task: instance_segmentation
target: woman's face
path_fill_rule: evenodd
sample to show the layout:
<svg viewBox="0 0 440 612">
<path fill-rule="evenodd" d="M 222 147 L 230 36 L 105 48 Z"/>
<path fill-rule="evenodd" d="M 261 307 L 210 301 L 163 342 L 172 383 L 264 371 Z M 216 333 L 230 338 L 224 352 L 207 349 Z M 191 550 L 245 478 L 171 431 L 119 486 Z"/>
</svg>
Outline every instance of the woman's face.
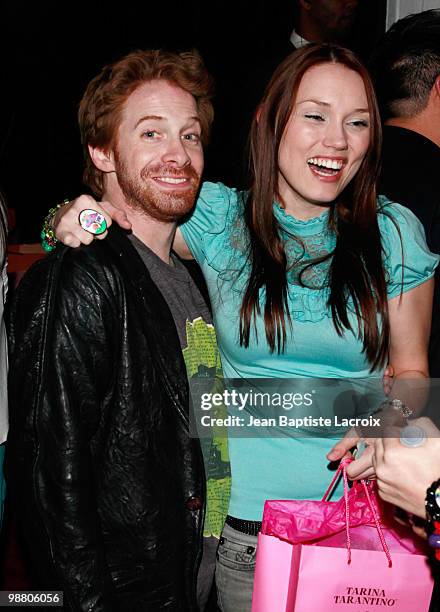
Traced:
<svg viewBox="0 0 440 612">
<path fill-rule="evenodd" d="M 305 73 L 301 81 L 293 108 L 280 143 L 278 158 L 279 169 L 278 191 L 287 212 L 299 218 L 305 219 L 319 215 L 322 211 L 318 208 L 332 203 L 356 174 L 368 149 L 370 138 L 370 116 L 364 82 L 359 74 L 341 64 L 327 63 L 314 66 Z"/>
</svg>

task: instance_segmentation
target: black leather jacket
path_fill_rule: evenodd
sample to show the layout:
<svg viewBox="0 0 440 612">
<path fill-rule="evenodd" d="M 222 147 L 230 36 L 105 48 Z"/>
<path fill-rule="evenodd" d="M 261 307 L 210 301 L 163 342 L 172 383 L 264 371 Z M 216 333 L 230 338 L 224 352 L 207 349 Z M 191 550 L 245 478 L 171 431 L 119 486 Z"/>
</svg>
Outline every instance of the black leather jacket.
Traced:
<svg viewBox="0 0 440 612">
<path fill-rule="evenodd" d="M 120 230 L 111 228 L 109 239 L 75 250 L 62 247 L 32 268 L 24 278 L 15 297 L 10 318 L 11 344 L 10 379 L 11 423 L 6 466 L 9 491 L 31 554 L 37 577 L 33 587 L 64 590 L 65 610 L 196 610 L 196 578 L 201 551 L 205 490 L 203 462 L 199 441 L 189 437 L 189 398 L 185 366 L 171 312 L 135 250 Z"/>
</svg>

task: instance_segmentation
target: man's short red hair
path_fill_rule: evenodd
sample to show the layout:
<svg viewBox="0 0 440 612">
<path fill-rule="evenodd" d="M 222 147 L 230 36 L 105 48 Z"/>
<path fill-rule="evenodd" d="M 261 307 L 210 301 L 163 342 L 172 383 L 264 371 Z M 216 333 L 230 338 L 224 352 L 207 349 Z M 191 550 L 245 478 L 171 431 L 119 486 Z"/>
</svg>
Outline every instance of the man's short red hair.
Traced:
<svg viewBox="0 0 440 612">
<path fill-rule="evenodd" d="M 211 101 L 213 90 L 213 81 L 206 69 L 198 52 L 173 53 L 160 50 L 132 52 L 113 64 L 106 66 L 88 85 L 80 104 L 78 118 L 85 158 L 84 181 L 98 197 L 103 193 L 103 172 L 94 165 L 89 155 L 88 146 L 97 147 L 107 150 L 114 146 L 124 104 L 130 95 L 142 84 L 157 79 L 162 79 L 180 87 L 192 95 L 195 99 L 201 124 L 201 137 L 204 144 L 208 143 L 210 127 L 213 119 L 213 109 Z"/>
</svg>

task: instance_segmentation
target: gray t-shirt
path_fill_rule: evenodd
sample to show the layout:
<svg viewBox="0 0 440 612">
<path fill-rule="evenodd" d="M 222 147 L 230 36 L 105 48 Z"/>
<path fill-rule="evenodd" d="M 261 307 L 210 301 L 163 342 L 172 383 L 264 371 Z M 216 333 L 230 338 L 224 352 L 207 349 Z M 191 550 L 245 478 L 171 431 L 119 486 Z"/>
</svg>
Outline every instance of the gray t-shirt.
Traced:
<svg viewBox="0 0 440 612">
<path fill-rule="evenodd" d="M 165 262 L 135 236 L 131 234 L 130 239 L 146 266 L 154 282 L 162 294 L 170 309 L 177 329 L 182 350 L 188 346 L 187 329 L 187 323 L 200 318 L 207 324 L 212 326 L 212 318 L 208 308 L 199 290 L 188 271 L 177 257 L 171 254 L 171 265 Z"/>
<path fill-rule="evenodd" d="M 221 378 L 222 374 L 220 358 L 211 315 L 205 301 L 188 271 L 178 258 L 171 255 L 172 265 L 166 263 L 136 237 L 131 235 L 130 240 L 142 259 L 156 285 L 162 294 L 170 309 L 176 326 L 189 379 L 200 376 L 212 378 Z M 204 535 L 219 537 L 226 517 L 230 493 L 230 471 L 226 437 L 219 439 L 215 438 L 201 438 L 201 443 L 204 459 L 207 484 L 207 507 L 205 516 Z"/>
</svg>

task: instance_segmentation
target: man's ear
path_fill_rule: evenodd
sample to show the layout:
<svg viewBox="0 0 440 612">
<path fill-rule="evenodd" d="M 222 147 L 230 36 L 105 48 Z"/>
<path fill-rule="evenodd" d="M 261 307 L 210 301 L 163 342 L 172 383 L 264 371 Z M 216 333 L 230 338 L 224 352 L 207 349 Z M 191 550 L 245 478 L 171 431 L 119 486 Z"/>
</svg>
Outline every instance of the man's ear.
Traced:
<svg viewBox="0 0 440 612">
<path fill-rule="evenodd" d="M 95 166 L 100 170 L 106 173 L 113 172 L 115 169 L 113 149 L 106 150 L 98 147 L 93 147 L 90 145 L 88 145 L 89 154 Z"/>
<path fill-rule="evenodd" d="M 299 3 L 302 8 L 307 11 L 309 11 L 312 7 L 312 1 L 310 0 L 299 0 Z"/>
<path fill-rule="evenodd" d="M 438 75 L 434 83 L 434 90 L 437 96 L 439 101 L 440 101 L 440 75 Z"/>
</svg>

